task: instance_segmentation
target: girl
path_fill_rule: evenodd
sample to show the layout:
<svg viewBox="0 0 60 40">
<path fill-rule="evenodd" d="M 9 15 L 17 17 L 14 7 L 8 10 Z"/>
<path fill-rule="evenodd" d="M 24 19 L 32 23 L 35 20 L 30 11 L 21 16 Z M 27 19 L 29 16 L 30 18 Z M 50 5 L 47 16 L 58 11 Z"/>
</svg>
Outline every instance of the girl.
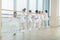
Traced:
<svg viewBox="0 0 60 40">
<path fill-rule="evenodd" d="M 42 25 L 41 26 L 42 20 L 41 11 L 39 11 L 39 30 L 40 28 Z"/>
<path fill-rule="evenodd" d="M 17 13 L 15 11 L 13 14 L 13 17 L 10 23 L 10 27 L 12 27 L 12 31 L 14 36 L 16 35 L 17 31 L 19 31 L 19 25 L 17 17 Z"/>
<path fill-rule="evenodd" d="M 22 27 L 24 32 L 25 26 L 26 18 L 25 20 L 26 16 L 26 12 L 24 11 L 26 11 L 25 7 L 22 11 L 21 17 Z"/>
<path fill-rule="evenodd" d="M 32 26 L 32 12 L 33 11 L 29 10 L 28 19 L 29 26 L 29 30 L 31 30 Z"/>
<path fill-rule="evenodd" d="M 37 9 L 35 12 L 36 13 L 35 18 L 35 24 L 36 26 L 35 25 L 36 29 L 38 29 L 39 23 L 39 14 Z"/>
<path fill-rule="evenodd" d="M 45 17 L 46 27 L 48 27 L 48 13 L 46 9 L 44 15 L 45 13 Z"/>
<path fill-rule="evenodd" d="M 43 10 L 41 13 L 41 18 L 42 22 L 41 20 L 41 25 L 44 29 L 44 15 L 45 17 Z"/>
</svg>

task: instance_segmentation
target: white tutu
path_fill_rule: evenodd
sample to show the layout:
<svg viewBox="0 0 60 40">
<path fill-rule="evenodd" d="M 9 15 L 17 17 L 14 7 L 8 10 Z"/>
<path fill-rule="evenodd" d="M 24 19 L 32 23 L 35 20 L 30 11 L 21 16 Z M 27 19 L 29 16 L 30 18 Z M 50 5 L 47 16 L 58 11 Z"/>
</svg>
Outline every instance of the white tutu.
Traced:
<svg viewBox="0 0 60 40">
<path fill-rule="evenodd" d="M 9 25 L 12 31 L 12 33 L 17 33 L 19 30 L 19 24 L 17 19 L 12 19 L 9 23 Z"/>
<path fill-rule="evenodd" d="M 32 23 L 32 15 L 29 14 L 28 17 L 28 22 L 31 21 Z"/>
<path fill-rule="evenodd" d="M 28 14 L 24 13 L 24 15 L 22 12 L 21 17 L 21 23 L 27 22 L 26 21 L 26 15 Z"/>
<path fill-rule="evenodd" d="M 48 13 L 45 13 L 45 18 L 44 19 L 46 20 L 44 21 L 49 20 L 48 15 Z"/>
<path fill-rule="evenodd" d="M 42 14 L 41 17 L 42 20 L 46 20 L 44 18 L 45 15 Z"/>
</svg>

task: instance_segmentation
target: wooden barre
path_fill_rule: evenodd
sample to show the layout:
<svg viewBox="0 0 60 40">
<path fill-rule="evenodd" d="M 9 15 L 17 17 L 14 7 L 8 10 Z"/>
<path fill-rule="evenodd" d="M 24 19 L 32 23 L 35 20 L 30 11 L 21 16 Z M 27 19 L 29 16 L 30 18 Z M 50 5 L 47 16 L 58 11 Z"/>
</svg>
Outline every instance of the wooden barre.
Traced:
<svg viewBox="0 0 60 40">
<path fill-rule="evenodd" d="M 6 11 L 10 11 L 14 12 L 14 10 L 5 9 L 1 9 L 1 10 Z M 18 12 L 23 12 L 21 11 L 15 11 Z M 28 13 L 27 11 L 26 13 Z M 33 13 L 33 12 L 32 11 L 32 13 Z"/>
</svg>

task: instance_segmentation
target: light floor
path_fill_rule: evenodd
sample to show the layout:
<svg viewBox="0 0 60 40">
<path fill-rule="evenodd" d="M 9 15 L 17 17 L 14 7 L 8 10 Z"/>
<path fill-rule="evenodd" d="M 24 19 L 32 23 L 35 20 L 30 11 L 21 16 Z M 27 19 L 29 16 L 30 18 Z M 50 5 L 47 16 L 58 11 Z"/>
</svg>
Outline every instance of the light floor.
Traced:
<svg viewBox="0 0 60 40">
<path fill-rule="evenodd" d="M 39 30 L 33 30 L 29 32 L 29 31 L 22 32 L 18 32 L 16 36 L 13 36 L 12 33 L 6 32 L 7 33 L 2 33 L 2 35 L 1 40 L 60 40 L 60 27 L 57 28 L 57 27 L 53 28 L 43 28 Z"/>
</svg>

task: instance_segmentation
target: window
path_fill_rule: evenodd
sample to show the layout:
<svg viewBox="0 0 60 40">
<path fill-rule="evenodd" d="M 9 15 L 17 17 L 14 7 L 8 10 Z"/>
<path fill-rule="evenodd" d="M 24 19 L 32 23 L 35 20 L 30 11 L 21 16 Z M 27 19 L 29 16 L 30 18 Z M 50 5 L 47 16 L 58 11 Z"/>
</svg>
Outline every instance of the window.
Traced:
<svg viewBox="0 0 60 40">
<path fill-rule="evenodd" d="M 6 9 L 13 10 L 13 6 L 15 6 L 13 4 L 13 0 L 2 0 L 2 9 Z"/>
<path fill-rule="evenodd" d="M 60 0 L 59 1 L 59 17 L 60 15 Z"/>
<path fill-rule="evenodd" d="M 29 10 L 32 10 L 34 13 L 36 9 L 36 0 L 29 0 Z"/>
<path fill-rule="evenodd" d="M 23 8 L 27 8 L 27 0 L 17 0 L 16 7 L 18 8 L 15 10 L 19 11 L 22 11 Z"/>
<path fill-rule="evenodd" d="M 14 8 L 14 0 L 2 0 L 2 17 L 12 17 L 13 12 Z"/>
<path fill-rule="evenodd" d="M 43 0 L 38 0 L 38 10 L 41 11 L 42 11 L 43 5 Z"/>
</svg>

